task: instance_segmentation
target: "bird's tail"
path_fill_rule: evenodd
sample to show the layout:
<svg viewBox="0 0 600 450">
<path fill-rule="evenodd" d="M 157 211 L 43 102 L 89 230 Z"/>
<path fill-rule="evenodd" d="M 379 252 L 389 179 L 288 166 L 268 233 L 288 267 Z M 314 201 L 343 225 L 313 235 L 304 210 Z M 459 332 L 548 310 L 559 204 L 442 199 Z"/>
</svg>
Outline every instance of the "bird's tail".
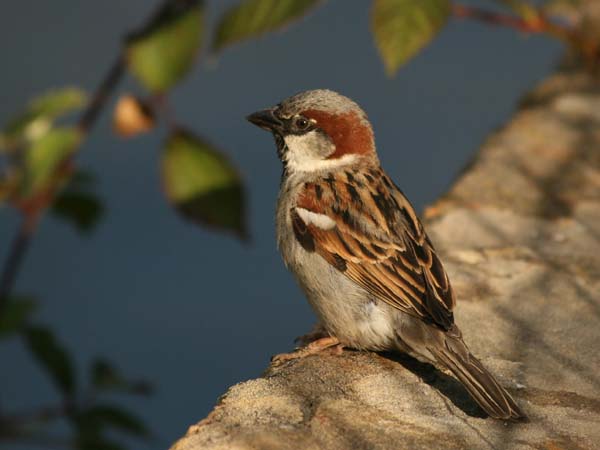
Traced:
<svg viewBox="0 0 600 450">
<path fill-rule="evenodd" d="M 430 348 L 429 350 L 435 357 L 439 363 L 451 371 L 454 376 L 462 383 L 472 397 L 483 409 L 490 416 L 497 419 L 516 421 L 527 420 L 527 417 L 510 395 L 495 379 L 491 373 L 485 368 L 479 360 L 472 355 L 460 337 L 454 337 L 446 336 L 444 348 Z"/>
</svg>

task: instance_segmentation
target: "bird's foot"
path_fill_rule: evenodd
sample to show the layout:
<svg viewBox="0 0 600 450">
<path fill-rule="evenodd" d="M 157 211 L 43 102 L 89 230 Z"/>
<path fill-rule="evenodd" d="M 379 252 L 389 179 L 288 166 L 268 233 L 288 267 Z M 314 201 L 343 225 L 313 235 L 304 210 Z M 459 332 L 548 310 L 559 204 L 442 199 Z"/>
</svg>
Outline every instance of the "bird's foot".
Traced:
<svg viewBox="0 0 600 450">
<path fill-rule="evenodd" d="M 310 332 L 301 336 L 295 338 L 293 342 L 299 346 L 305 346 L 309 344 L 314 341 L 330 336 L 322 324 L 318 323 L 315 324 Z"/>
<path fill-rule="evenodd" d="M 336 337 L 327 336 L 311 342 L 303 347 L 299 348 L 293 352 L 289 353 L 284 353 L 273 356 L 271 359 L 272 364 L 278 365 L 290 360 L 298 359 L 313 355 L 331 348 L 334 354 L 341 354 L 343 350 L 343 346 Z"/>
</svg>

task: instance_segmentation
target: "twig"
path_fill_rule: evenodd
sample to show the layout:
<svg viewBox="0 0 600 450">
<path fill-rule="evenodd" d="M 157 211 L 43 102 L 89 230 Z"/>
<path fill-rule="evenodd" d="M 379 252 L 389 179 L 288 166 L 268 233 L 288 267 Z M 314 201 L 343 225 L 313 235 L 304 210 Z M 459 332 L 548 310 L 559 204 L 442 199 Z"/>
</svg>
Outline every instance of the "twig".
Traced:
<svg viewBox="0 0 600 450">
<path fill-rule="evenodd" d="M 551 20 L 541 11 L 537 10 L 532 14 L 531 18 L 523 18 L 456 3 L 452 3 L 452 13 L 455 17 L 476 20 L 492 25 L 508 27 L 526 33 L 543 33 L 554 37 L 562 41 L 581 54 L 589 67 L 592 70 L 600 64 L 600 42 L 584 35 L 578 28 L 567 25 L 557 23 Z"/>
<path fill-rule="evenodd" d="M 1 315 L 12 290 L 23 261 L 40 218 L 47 204 L 41 203 L 34 208 L 23 214 L 22 221 L 12 242 L 10 250 L 6 259 L 0 279 L 0 315 Z M 88 134 L 113 91 L 124 74 L 125 64 L 121 51 L 117 58 L 96 90 L 94 95 L 81 115 L 76 126 L 83 136 Z M 67 159 L 61 167 L 66 165 L 71 161 Z"/>
<path fill-rule="evenodd" d="M 45 447 L 55 449 L 75 448 L 73 439 L 60 437 L 54 435 L 35 433 L 37 434 L 19 433 L 3 436 L 4 440 L 17 442 L 19 444 L 29 444 L 38 447 Z"/>
<path fill-rule="evenodd" d="M 455 3 L 452 3 L 452 12 L 455 17 L 462 18 L 472 19 L 487 23 L 492 25 L 508 27 L 526 33 L 545 33 L 553 36 L 567 43 L 578 45 L 579 39 L 576 30 L 568 26 L 555 23 L 549 19 L 542 11 L 535 11 L 531 18 L 523 18 L 512 15 L 500 13 L 479 8 Z"/>
<path fill-rule="evenodd" d="M 17 423 L 11 420 L 6 420 L 2 419 L 0 422 L 0 440 L 3 442 L 14 441 L 21 445 L 28 444 L 53 448 L 72 448 L 72 441 L 70 438 L 69 440 L 57 437 L 53 435 L 41 435 L 37 433 L 34 434 L 22 427 L 21 423 Z"/>
<path fill-rule="evenodd" d="M 46 406 L 33 411 L 18 413 L 14 413 L 9 415 L 5 415 L 0 418 L 0 427 L 1 429 L 3 424 L 7 429 L 17 429 L 20 427 L 29 427 L 33 424 L 52 421 L 53 420 L 66 417 L 73 412 L 75 408 L 71 405 L 67 404 L 62 404 L 58 405 Z"/>
<path fill-rule="evenodd" d="M 22 264 L 23 258 L 30 244 L 31 238 L 38 222 L 39 214 L 33 213 L 23 216 L 16 235 L 14 237 L 9 252 L 5 261 L 4 268 L 0 280 L 0 316 L 6 304 L 15 282 L 17 274 Z"/>
<path fill-rule="evenodd" d="M 44 211 L 52 201 L 54 195 L 48 195 L 44 201 L 36 202 L 35 207 L 24 213 L 22 222 L 12 242 L 11 247 L 0 276 L 0 317 L 13 288 L 15 282 L 38 222 Z M 120 50 L 119 54 L 94 93 L 92 98 L 78 120 L 76 126 L 82 136 L 87 135 L 96 123 L 99 116 L 125 72 L 126 65 L 123 50 Z M 133 35 L 147 28 L 153 23 L 170 13 L 169 4 L 186 3 L 181 0 L 164 0 L 140 28 L 127 36 Z M 69 166 L 72 161 L 73 155 L 59 165 L 61 169 Z M 56 187 L 50 186 L 48 191 L 53 193 Z"/>
<path fill-rule="evenodd" d="M 48 200 L 44 202 L 37 202 L 35 208 L 29 209 L 23 216 L 22 221 L 12 242 L 11 247 L 0 277 L 0 317 L 14 286 L 17 276 L 40 218 L 44 210 L 52 200 L 52 196 L 48 196 Z M 106 102 L 122 77 L 125 68 L 124 59 L 121 51 L 118 57 L 109 70 L 77 122 L 77 129 L 84 135 L 88 134 L 95 123 Z M 59 166 L 63 168 L 70 163 L 72 156 Z M 53 191 L 51 186 L 48 191 Z"/>
<path fill-rule="evenodd" d="M 504 14 L 470 6 L 454 3 L 452 5 L 452 14 L 457 17 L 462 18 L 475 19 L 489 24 L 511 28 L 524 32 L 535 33 L 544 31 L 541 21 L 527 21 L 521 18 L 511 15 Z"/>
<path fill-rule="evenodd" d="M 87 134 L 93 126 L 110 96 L 118 84 L 124 73 L 125 69 L 125 63 L 123 54 L 121 51 L 104 78 L 102 82 L 97 89 L 87 108 L 81 115 L 77 123 L 77 127 L 80 132 Z"/>
<path fill-rule="evenodd" d="M 150 105 L 152 105 L 154 113 L 159 112 L 162 116 L 165 122 L 170 129 L 177 128 L 177 121 L 172 107 L 167 96 L 163 93 L 154 95 L 150 99 Z"/>
</svg>

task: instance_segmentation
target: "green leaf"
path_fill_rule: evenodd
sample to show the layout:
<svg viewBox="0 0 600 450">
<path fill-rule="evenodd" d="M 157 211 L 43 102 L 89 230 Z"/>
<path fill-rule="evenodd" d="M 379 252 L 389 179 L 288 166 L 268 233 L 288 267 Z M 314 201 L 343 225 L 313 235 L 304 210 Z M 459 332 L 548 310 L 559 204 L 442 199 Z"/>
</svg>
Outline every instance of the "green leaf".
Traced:
<svg viewBox="0 0 600 450">
<path fill-rule="evenodd" d="M 126 450 L 126 447 L 103 436 L 98 432 L 92 429 L 91 430 L 85 429 L 84 430 L 80 430 L 75 440 L 74 448 L 78 450 Z"/>
<path fill-rule="evenodd" d="M 450 5 L 449 0 L 374 0 L 371 20 L 375 41 L 384 63 L 388 75 L 393 75 L 399 67 L 425 47 L 444 25 L 450 13 Z"/>
<path fill-rule="evenodd" d="M 213 50 L 219 50 L 236 42 L 282 28 L 291 22 L 298 19 L 322 2 L 321 0 L 244 0 L 227 11 L 220 20 L 216 32 L 213 44 Z"/>
<path fill-rule="evenodd" d="M 90 374 L 91 382 L 94 387 L 100 389 L 109 388 L 122 385 L 124 381 L 116 368 L 110 363 L 104 359 L 98 358 L 92 364 Z"/>
<path fill-rule="evenodd" d="M 143 395 L 148 395 L 152 393 L 152 386 L 147 382 L 139 380 L 131 381 L 123 377 L 121 373 L 111 363 L 104 359 L 98 358 L 91 364 L 90 377 L 92 386 L 99 390 L 118 390 L 127 392 L 132 394 Z"/>
<path fill-rule="evenodd" d="M 77 148 L 81 136 L 75 128 L 65 127 L 58 127 L 51 130 L 32 144 L 30 148 L 26 150 L 24 169 L 23 182 L 20 193 L 20 197 L 25 198 L 38 194 L 49 186 L 57 175 L 57 170 L 60 166 Z"/>
<path fill-rule="evenodd" d="M 31 297 L 19 296 L 13 296 L 9 298 L 0 314 L 0 337 L 4 337 L 11 334 L 18 332 L 23 329 L 26 324 L 28 319 L 37 306 L 35 301 Z"/>
<path fill-rule="evenodd" d="M 80 415 L 80 420 L 89 422 L 89 424 L 95 425 L 99 428 L 109 426 L 134 435 L 141 436 L 148 436 L 149 433 L 143 421 L 130 412 L 117 406 L 109 405 L 96 405 L 89 408 Z"/>
<path fill-rule="evenodd" d="M 58 195 L 52 206 L 51 210 L 54 215 L 74 225 L 80 232 L 85 233 L 90 232 L 98 223 L 103 213 L 104 209 L 101 201 L 92 193 L 80 191 L 74 191 L 69 188 Z"/>
<path fill-rule="evenodd" d="M 78 88 L 69 87 L 62 89 L 51 91 L 33 100 L 23 112 L 12 120 L 0 134 L 0 150 L 8 150 L 13 149 L 25 143 L 34 141 L 50 129 L 54 121 L 61 116 L 80 109 L 86 104 L 87 96 L 85 92 Z"/>
<path fill-rule="evenodd" d="M 150 23 L 146 28 L 128 38 L 127 47 L 127 60 L 129 69 L 147 89 L 154 93 L 160 93 L 166 91 L 182 79 L 190 69 L 200 48 L 202 35 L 204 10 L 202 1 L 196 0 L 173 0 L 166 3 L 164 7 Z"/>
<path fill-rule="evenodd" d="M 242 237 L 245 237 L 243 187 L 237 172 L 225 156 L 205 141 L 184 130 L 180 130 L 171 134 L 166 143 L 162 160 L 162 173 L 167 197 L 184 217 L 195 222 L 235 231 Z"/>
<path fill-rule="evenodd" d="M 32 354 L 37 360 L 47 371 L 58 388 L 65 394 L 73 394 L 75 387 L 75 376 L 71 360 L 67 352 L 59 343 L 52 332 L 48 328 L 37 326 L 29 326 L 25 329 L 24 338 Z"/>
</svg>

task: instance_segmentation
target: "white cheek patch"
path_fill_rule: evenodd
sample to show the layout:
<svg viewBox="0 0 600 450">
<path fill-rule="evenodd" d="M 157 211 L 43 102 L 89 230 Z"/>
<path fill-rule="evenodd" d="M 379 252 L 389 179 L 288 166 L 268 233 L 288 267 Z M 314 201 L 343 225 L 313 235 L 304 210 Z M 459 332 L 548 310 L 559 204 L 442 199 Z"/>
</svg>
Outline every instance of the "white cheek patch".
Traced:
<svg viewBox="0 0 600 450">
<path fill-rule="evenodd" d="M 358 159 L 358 155 L 350 154 L 343 155 L 341 158 L 329 159 L 325 159 L 315 156 L 314 150 L 314 146 L 323 144 L 318 143 L 309 135 L 297 136 L 291 135 L 284 138 L 288 150 L 284 157 L 288 169 L 292 172 L 310 172 L 331 170 L 340 167 L 354 163 Z M 333 153 L 336 147 L 330 144 L 329 153 Z"/>
<path fill-rule="evenodd" d="M 322 145 L 319 138 L 314 131 L 305 134 L 299 135 L 295 135 L 291 134 L 284 137 L 285 142 L 288 147 L 289 151 L 300 156 L 305 155 L 307 158 L 311 156 L 313 148 Z"/>
<path fill-rule="evenodd" d="M 335 147 L 331 142 L 324 139 L 314 131 L 301 135 L 289 135 L 284 138 L 287 147 L 287 151 L 284 156 L 286 164 L 291 172 L 309 172 L 329 170 L 352 163 L 357 159 L 357 155 L 348 154 L 336 159 L 324 159 L 326 155 L 331 154 L 335 151 Z"/>
<path fill-rule="evenodd" d="M 284 157 L 289 168 L 294 171 L 308 171 L 317 170 L 323 158 L 319 153 L 325 154 L 335 152 L 335 147 L 313 131 L 302 135 L 289 135 L 284 138 L 287 147 L 287 151 Z"/>
<path fill-rule="evenodd" d="M 300 217 L 307 225 L 312 224 L 319 228 L 323 230 L 331 230 L 336 226 L 336 222 L 328 216 L 323 214 L 315 213 L 303 208 L 297 207 L 296 211 Z"/>
</svg>

